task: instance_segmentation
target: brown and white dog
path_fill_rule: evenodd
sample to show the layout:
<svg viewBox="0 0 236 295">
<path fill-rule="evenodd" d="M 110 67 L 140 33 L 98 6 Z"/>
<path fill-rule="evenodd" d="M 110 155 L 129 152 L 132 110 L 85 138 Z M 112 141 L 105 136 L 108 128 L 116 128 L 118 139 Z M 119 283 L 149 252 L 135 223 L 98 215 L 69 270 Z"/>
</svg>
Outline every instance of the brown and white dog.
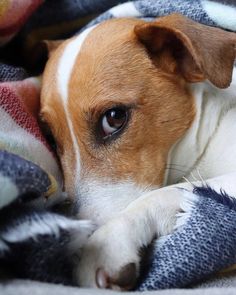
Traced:
<svg viewBox="0 0 236 295">
<path fill-rule="evenodd" d="M 110 20 L 88 29 L 79 35 L 62 43 L 53 53 L 46 67 L 43 79 L 41 106 L 41 114 L 51 129 L 56 141 L 64 175 L 65 189 L 76 202 L 79 209 L 78 218 L 93 219 L 100 227 L 89 239 L 83 251 L 81 261 L 75 271 L 75 279 L 82 286 L 128 289 L 132 288 L 139 271 L 139 249 L 151 242 L 154 237 L 170 233 L 173 229 L 183 196 L 183 191 L 176 188 L 184 177 L 190 180 L 192 172 L 199 171 L 203 179 L 217 191 L 222 188 L 229 194 L 236 196 L 236 75 L 233 69 L 236 50 L 236 34 L 205 26 L 194 22 L 180 15 L 174 14 L 148 23 L 138 19 L 120 19 Z M 191 185 L 186 182 L 180 185 L 191 190 Z"/>
</svg>

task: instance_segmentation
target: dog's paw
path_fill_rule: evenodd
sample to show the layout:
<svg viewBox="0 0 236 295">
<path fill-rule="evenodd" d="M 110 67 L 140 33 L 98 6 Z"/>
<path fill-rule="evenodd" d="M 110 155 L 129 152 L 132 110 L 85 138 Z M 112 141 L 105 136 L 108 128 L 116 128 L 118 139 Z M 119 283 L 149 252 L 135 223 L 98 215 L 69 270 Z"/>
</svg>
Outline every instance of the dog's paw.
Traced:
<svg viewBox="0 0 236 295">
<path fill-rule="evenodd" d="M 97 230 L 90 238 L 82 251 L 80 260 L 75 270 L 75 279 L 77 284 L 84 287 L 107 288 L 117 290 L 131 290 L 135 285 L 139 270 L 139 264 L 140 260 L 139 253 L 139 248 L 135 242 L 135 232 L 132 232 L 132 227 L 125 218 L 118 218 L 109 222 Z"/>
<path fill-rule="evenodd" d="M 91 287 L 106 288 L 118 290 L 129 290 L 134 288 L 139 274 L 140 261 L 141 259 L 139 253 L 141 248 L 148 246 L 155 237 L 166 235 L 172 232 L 176 222 L 176 214 L 180 209 L 180 204 L 183 197 L 182 191 L 174 188 L 166 190 L 162 189 L 149 192 L 129 205 L 119 216 L 111 220 L 92 234 L 81 253 L 80 260 L 75 269 L 75 282 L 81 286 L 86 287 Z"/>
</svg>

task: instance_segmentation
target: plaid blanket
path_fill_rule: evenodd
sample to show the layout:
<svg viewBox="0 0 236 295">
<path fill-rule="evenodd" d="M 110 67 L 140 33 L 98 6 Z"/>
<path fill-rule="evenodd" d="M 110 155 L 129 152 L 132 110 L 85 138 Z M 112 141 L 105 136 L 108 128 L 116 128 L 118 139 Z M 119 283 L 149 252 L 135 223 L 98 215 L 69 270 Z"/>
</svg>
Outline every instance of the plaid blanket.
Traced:
<svg viewBox="0 0 236 295">
<path fill-rule="evenodd" d="M 205 187 L 194 187 L 193 193 L 185 192 L 185 202 L 181 205 L 184 212 L 179 215 L 175 232 L 171 235 L 163 238 L 154 244 L 148 267 L 144 272 L 137 289 L 141 291 L 174 288 L 182 288 L 201 281 L 230 266 L 231 268 L 225 270 L 226 273 L 231 270 L 235 270 L 235 266 L 231 267 L 236 261 L 236 237 L 235 233 L 236 225 L 236 199 L 231 197 L 224 193 L 219 194 L 206 185 Z"/>
<path fill-rule="evenodd" d="M 47 54 L 39 42 L 44 39 L 66 38 L 92 25 L 114 17 L 136 17 L 148 20 L 175 12 L 179 12 L 197 21 L 208 25 L 220 27 L 227 30 L 236 31 L 236 1 L 180 0 L 140 0 L 136 1 L 100 0 L 5 0 L 0 2 L 0 162 L 0 267 L 14 272 L 14 276 L 67 284 L 72 284 L 73 257 L 68 255 L 68 248 L 75 235 L 80 237 L 81 246 L 94 228 L 88 221 L 77 221 L 52 211 L 53 205 L 67 198 L 62 192 L 62 177 L 55 155 L 42 132 L 38 122 L 40 81 L 36 78 L 29 77 L 43 69 Z M 194 194 L 198 196 L 191 201 L 191 210 L 187 210 L 190 216 L 182 226 L 166 239 L 162 246 L 154 245 L 150 265 L 137 286 L 138 290 L 184 287 L 236 262 L 235 233 L 236 216 L 235 211 L 235 202 L 225 195 L 220 197 L 209 188 L 195 188 Z M 231 222 L 217 223 L 221 217 Z"/>
</svg>

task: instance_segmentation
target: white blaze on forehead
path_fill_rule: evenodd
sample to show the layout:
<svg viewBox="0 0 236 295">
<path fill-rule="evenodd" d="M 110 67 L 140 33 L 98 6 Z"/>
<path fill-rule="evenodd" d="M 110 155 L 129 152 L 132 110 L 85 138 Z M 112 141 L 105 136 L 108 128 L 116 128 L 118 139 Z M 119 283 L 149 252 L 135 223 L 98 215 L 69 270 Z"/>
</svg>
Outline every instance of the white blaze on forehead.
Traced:
<svg viewBox="0 0 236 295">
<path fill-rule="evenodd" d="M 87 29 L 80 34 L 69 42 L 65 48 L 60 60 L 58 68 L 57 76 L 58 86 L 61 96 L 65 104 L 67 103 L 68 97 L 68 86 L 70 79 L 71 74 L 77 57 L 80 51 L 82 45 L 88 35 L 95 27 L 96 26 L 92 26 L 92 27 Z"/>
<path fill-rule="evenodd" d="M 89 28 L 84 31 L 79 35 L 73 39 L 67 44 L 61 57 L 59 63 L 57 70 L 57 84 L 58 90 L 62 100 L 67 121 L 71 136 L 75 154 L 76 158 L 76 172 L 75 170 L 76 179 L 78 180 L 80 172 L 80 155 L 78 143 L 75 134 L 73 125 L 70 114 L 68 108 L 69 91 L 68 87 L 74 65 L 83 43 L 88 35 L 95 27 L 94 25 L 93 27 Z"/>
</svg>

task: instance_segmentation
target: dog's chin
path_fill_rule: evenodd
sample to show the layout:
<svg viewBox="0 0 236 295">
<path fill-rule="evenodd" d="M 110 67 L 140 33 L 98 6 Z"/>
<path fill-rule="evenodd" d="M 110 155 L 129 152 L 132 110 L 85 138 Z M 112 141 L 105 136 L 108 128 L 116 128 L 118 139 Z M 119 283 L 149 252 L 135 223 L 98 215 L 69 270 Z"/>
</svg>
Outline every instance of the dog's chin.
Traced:
<svg viewBox="0 0 236 295">
<path fill-rule="evenodd" d="M 76 214 L 79 219 L 88 219 L 94 221 L 97 225 L 101 225 L 105 223 L 110 219 L 116 216 L 123 210 L 132 202 L 138 198 L 144 193 L 151 190 L 153 188 L 142 187 L 130 181 L 126 181 L 117 183 L 111 182 L 92 180 L 94 181 L 89 180 L 81 186 L 79 187 L 78 192 L 76 197 L 75 206 Z"/>
</svg>

